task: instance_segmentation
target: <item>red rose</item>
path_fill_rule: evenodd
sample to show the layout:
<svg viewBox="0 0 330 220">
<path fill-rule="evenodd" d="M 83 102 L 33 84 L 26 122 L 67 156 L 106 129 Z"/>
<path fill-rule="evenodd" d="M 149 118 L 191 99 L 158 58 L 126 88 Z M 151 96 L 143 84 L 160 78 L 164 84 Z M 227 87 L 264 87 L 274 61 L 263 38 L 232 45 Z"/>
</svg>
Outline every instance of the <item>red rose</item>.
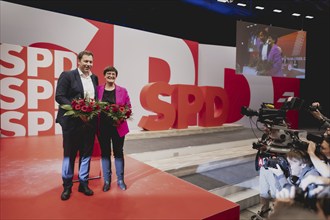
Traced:
<svg viewBox="0 0 330 220">
<path fill-rule="evenodd" d="M 74 106 L 74 110 L 78 111 L 81 110 L 81 106 L 77 104 Z"/>
<path fill-rule="evenodd" d="M 92 113 L 93 109 L 91 106 L 87 106 L 87 108 L 86 112 L 90 113 L 91 111 Z"/>
<path fill-rule="evenodd" d="M 88 111 L 88 107 L 85 105 L 81 107 L 81 111 L 83 112 L 87 112 Z"/>
<path fill-rule="evenodd" d="M 85 100 L 84 99 L 80 99 L 79 101 L 78 99 L 78 103 L 81 105 L 85 105 Z"/>
<path fill-rule="evenodd" d="M 122 112 L 126 111 L 125 110 L 125 107 L 121 106 L 120 108 L 119 106 L 119 111 Z"/>
<path fill-rule="evenodd" d="M 118 110 L 118 106 L 112 106 L 112 110 L 115 114 Z"/>
<path fill-rule="evenodd" d="M 73 106 L 73 107 L 78 104 L 76 100 L 74 100 L 71 102 L 71 106 Z"/>
</svg>

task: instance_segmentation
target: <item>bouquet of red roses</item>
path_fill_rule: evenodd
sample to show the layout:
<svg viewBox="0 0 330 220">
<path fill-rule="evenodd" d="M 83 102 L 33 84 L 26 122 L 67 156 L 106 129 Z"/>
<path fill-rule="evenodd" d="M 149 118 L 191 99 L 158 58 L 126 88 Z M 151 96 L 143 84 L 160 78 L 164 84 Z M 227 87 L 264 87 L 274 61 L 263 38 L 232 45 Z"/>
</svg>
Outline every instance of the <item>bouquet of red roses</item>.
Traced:
<svg viewBox="0 0 330 220">
<path fill-rule="evenodd" d="M 114 122 L 114 126 L 118 126 L 124 121 L 128 119 L 131 119 L 132 113 L 131 105 L 124 105 L 112 104 L 108 104 L 104 106 L 103 105 L 102 111 L 109 117 L 111 117 Z"/>
<path fill-rule="evenodd" d="M 85 122 L 90 120 L 96 116 L 101 112 L 103 104 L 100 102 L 95 101 L 94 99 L 90 98 L 86 97 L 88 98 L 73 99 L 70 106 L 69 104 L 61 105 L 60 107 L 68 111 L 63 115 L 66 116 L 79 117 Z"/>
</svg>

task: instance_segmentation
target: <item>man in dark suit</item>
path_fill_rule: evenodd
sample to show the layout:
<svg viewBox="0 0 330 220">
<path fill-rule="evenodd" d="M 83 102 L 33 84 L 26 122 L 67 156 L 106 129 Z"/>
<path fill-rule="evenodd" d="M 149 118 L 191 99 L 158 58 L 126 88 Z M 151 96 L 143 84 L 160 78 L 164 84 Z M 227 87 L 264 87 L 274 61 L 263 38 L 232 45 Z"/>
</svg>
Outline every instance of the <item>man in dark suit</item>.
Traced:
<svg viewBox="0 0 330 220">
<path fill-rule="evenodd" d="M 56 122 L 60 124 L 62 128 L 63 141 L 64 157 L 62 167 L 62 177 L 64 190 L 61 195 L 61 200 L 66 200 L 70 198 L 72 190 L 75 159 L 79 150 L 79 172 L 78 177 L 80 182 L 78 191 L 83 193 L 88 196 L 93 195 L 93 191 L 88 187 L 88 178 L 89 174 L 91 157 L 93 150 L 96 127 L 96 120 L 95 118 L 89 121 L 83 117 L 80 118 L 68 116 L 64 116 L 66 110 L 59 108 L 56 120 Z M 96 89 L 98 85 L 98 79 L 96 75 L 92 74 L 91 69 L 93 65 L 93 53 L 89 51 L 83 51 L 78 54 L 78 68 L 72 71 L 62 72 L 58 80 L 55 99 L 59 105 L 69 104 L 70 105 L 73 99 L 88 97 L 97 99 L 96 93 L 97 95 Z"/>
</svg>

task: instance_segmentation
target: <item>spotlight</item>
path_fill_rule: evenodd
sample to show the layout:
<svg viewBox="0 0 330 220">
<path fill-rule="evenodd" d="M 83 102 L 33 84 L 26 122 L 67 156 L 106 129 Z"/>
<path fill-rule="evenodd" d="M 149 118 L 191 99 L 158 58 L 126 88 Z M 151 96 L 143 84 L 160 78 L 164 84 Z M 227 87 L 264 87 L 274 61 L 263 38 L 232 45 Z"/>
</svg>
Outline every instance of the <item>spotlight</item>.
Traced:
<svg viewBox="0 0 330 220">
<path fill-rule="evenodd" d="M 235 0 L 217 0 L 218 2 L 227 3 L 231 3 Z"/>
</svg>

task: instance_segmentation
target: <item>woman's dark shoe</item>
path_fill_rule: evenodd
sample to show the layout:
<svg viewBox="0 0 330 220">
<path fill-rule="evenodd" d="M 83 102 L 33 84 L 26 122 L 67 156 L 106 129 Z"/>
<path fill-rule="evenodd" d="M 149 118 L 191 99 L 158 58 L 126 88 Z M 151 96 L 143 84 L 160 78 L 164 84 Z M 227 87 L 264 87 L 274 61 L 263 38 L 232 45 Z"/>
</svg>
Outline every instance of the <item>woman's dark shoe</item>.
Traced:
<svg viewBox="0 0 330 220">
<path fill-rule="evenodd" d="M 109 181 L 105 181 L 103 187 L 103 191 L 105 192 L 110 190 L 111 183 Z"/>
<path fill-rule="evenodd" d="M 127 187 L 124 181 L 125 180 L 118 180 L 117 183 L 120 189 L 124 191 L 125 189 L 126 191 Z"/>
</svg>

